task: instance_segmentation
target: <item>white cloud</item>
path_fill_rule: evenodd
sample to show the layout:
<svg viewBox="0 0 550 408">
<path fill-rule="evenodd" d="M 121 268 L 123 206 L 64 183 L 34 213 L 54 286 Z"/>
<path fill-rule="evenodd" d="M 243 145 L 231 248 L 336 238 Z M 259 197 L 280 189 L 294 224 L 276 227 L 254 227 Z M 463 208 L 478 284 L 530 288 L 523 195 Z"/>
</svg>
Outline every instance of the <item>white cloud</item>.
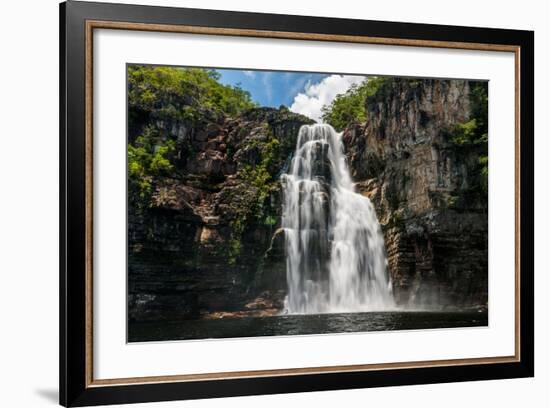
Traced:
<svg viewBox="0 0 550 408">
<path fill-rule="evenodd" d="M 273 91 L 271 81 L 272 73 L 270 72 L 264 72 L 262 76 L 262 82 L 264 86 L 264 90 L 267 98 L 270 103 L 272 100 L 273 95 Z"/>
<path fill-rule="evenodd" d="M 255 77 L 255 72 L 253 71 L 248 70 L 244 70 L 243 73 L 246 76 L 252 79 L 256 78 Z"/>
<path fill-rule="evenodd" d="M 344 93 L 353 85 L 361 83 L 366 78 L 361 76 L 334 75 L 330 75 L 314 85 L 310 83 L 306 84 L 304 92 L 298 93 L 295 97 L 293 103 L 290 108 L 291 111 L 302 114 L 311 118 L 321 123 L 322 107 L 331 103 L 337 95 Z"/>
</svg>

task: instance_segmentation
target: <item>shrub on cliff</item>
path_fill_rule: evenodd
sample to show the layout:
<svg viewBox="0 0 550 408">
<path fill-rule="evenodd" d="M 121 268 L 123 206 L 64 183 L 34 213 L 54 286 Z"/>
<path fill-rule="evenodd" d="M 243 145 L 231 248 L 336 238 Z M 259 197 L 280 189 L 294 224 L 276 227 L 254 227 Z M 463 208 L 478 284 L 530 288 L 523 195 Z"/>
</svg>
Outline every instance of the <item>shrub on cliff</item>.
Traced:
<svg viewBox="0 0 550 408">
<path fill-rule="evenodd" d="M 484 82 L 470 82 L 471 89 L 470 94 L 471 116 L 467 122 L 456 124 L 450 132 L 449 137 L 451 142 L 458 150 L 477 151 L 479 155 L 478 161 L 476 164 L 476 169 L 478 176 L 475 186 L 483 199 L 485 199 L 488 189 L 488 83 Z"/>
<path fill-rule="evenodd" d="M 449 141 L 456 153 L 465 157 L 472 156 L 475 160 L 468 162 L 464 161 L 470 168 L 468 172 L 472 175 L 467 188 L 456 191 L 450 198 L 448 203 L 450 207 L 455 209 L 470 208 L 477 202 L 486 208 L 488 192 L 488 165 L 489 161 L 488 154 L 488 83 L 484 82 L 472 81 L 470 85 L 470 97 L 471 115 L 465 123 L 458 123 L 451 127 L 445 136 Z"/>
<path fill-rule="evenodd" d="M 220 75 L 217 71 L 209 69 L 193 68 L 162 67 L 133 65 L 128 67 L 128 100 L 129 110 L 156 111 L 162 115 L 185 119 L 192 118 L 198 108 L 207 109 L 230 116 L 234 116 L 246 109 L 256 106 L 249 93 L 238 86 L 232 86 L 224 85 L 219 82 Z"/>
<path fill-rule="evenodd" d="M 159 140 L 158 131 L 151 127 L 147 127 L 142 135 L 138 137 L 134 143 L 128 145 L 128 175 L 130 199 L 138 205 L 143 205 L 149 202 L 152 186 L 152 182 L 154 177 L 165 175 L 169 175 L 173 168 L 171 161 L 175 148 L 175 142 L 172 140 L 167 140 L 160 144 L 155 144 L 155 141 Z"/>
<path fill-rule="evenodd" d="M 367 114 L 365 108 L 365 101 L 367 97 L 375 96 L 389 79 L 380 77 L 372 77 L 367 79 L 358 85 L 354 85 L 344 93 L 336 96 L 330 105 L 325 105 L 322 109 L 322 118 L 325 123 L 329 124 L 338 131 L 342 131 L 347 127 L 355 123 L 365 122 L 367 119 Z"/>
</svg>

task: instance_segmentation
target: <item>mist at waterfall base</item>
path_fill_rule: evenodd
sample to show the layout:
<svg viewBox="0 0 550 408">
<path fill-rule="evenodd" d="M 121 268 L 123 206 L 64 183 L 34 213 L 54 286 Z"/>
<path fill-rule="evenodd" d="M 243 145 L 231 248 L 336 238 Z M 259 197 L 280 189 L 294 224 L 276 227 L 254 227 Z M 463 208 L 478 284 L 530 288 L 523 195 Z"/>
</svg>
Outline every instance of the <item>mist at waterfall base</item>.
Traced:
<svg viewBox="0 0 550 408">
<path fill-rule="evenodd" d="M 371 201 L 355 191 L 346 161 L 340 134 L 328 125 L 303 125 L 298 134 L 295 152 L 282 173 L 281 182 L 283 196 L 282 221 L 285 238 L 287 292 L 283 310 L 274 315 L 187 319 L 178 321 L 144 322 L 129 325 L 128 342 L 293 335 L 400 330 L 488 326 L 487 310 L 424 310 L 421 305 L 397 306 L 394 301 L 385 250 L 383 233 Z"/>
</svg>

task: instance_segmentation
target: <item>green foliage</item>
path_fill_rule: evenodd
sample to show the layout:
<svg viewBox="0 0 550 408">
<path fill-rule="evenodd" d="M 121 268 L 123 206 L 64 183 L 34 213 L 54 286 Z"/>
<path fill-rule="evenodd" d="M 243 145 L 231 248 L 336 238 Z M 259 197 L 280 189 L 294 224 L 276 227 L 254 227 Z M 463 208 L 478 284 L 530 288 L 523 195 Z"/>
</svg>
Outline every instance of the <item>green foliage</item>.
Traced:
<svg viewBox="0 0 550 408">
<path fill-rule="evenodd" d="M 277 189 L 277 184 L 270 170 L 274 165 L 279 155 L 280 142 L 271 135 L 270 139 L 266 142 L 260 142 L 254 139 L 249 142 L 250 146 L 256 146 L 260 148 L 261 156 L 261 160 L 259 164 L 255 165 L 245 165 L 239 172 L 239 177 L 247 182 L 244 185 L 250 186 L 249 192 L 252 193 L 250 199 L 244 200 L 247 203 L 235 209 L 235 213 L 230 223 L 231 229 L 231 236 L 228 247 L 228 263 L 235 264 L 242 250 L 242 236 L 246 229 L 246 226 L 254 223 L 270 228 L 277 224 L 277 218 L 270 211 L 271 209 L 268 202 L 271 194 Z"/>
<path fill-rule="evenodd" d="M 388 78 L 378 77 L 372 77 L 367 79 L 358 85 L 354 85 L 344 93 L 337 96 L 330 105 L 325 105 L 322 109 L 322 118 L 324 122 L 329 124 L 334 127 L 337 131 L 341 131 L 346 127 L 354 123 L 359 123 L 367 121 L 367 115 L 365 107 L 366 99 L 375 95 L 379 92 L 383 85 L 388 82 Z"/>
<path fill-rule="evenodd" d="M 353 85 L 347 92 L 339 95 L 328 105 L 323 106 L 322 111 L 322 118 L 324 122 L 334 127 L 337 131 L 341 131 L 350 124 L 358 122 L 364 122 L 366 119 L 366 113 L 364 105 L 365 101 L 365 87 L 361 85 L 362 86 Z"/>
<path fill-rule="evenodd" d="M 228 243 L 227 254 L 228 263 L 231 265 L 235 265 L 241 253 L 242 249 L 242 245 L 241 238 L 245 228 L 246 222 L 246 217 L 242 218 L 237 218 L 233 220 L 230 224 L 232 229 L 231 236 Z"/>
<path fill-rule="evenodd" d="M 160 145 L 154 143 L 161 140 L 157 131 L 149 126 L 136 140 L 133 144 L 128 144 L 128 176 L 130 193 L 136 198 L 138 203 L 143 203 L 147 201 L 150 196 L 152 188 L 152 181 L 155 176 L 164 175 L 168 175 L 173 170 L 173 166 L 170 161 L 175 149 L 175 143 L 172 139 L 161 143 Z"/>
<path fill-rule="evenodd" d="M 447 206 L 454 209 L 458 207 L 459 205 L 460 197 L 457 195 L 450 195 L 447 200 Z"/>
<path fill-rule="evenodd" d="M 488 82 L 470 82 L 471 89 L 470 100 L 472 107 L 472 113 L 475 118 L 478 118 L 478 126 L 480 130 L 480 137 L 487 140 L 488 124 Z"/>
<path fill-rule="evenodd" d="M 461 155 L 464 162 L 468 167 L 468 186 L 453 192 L 447 199 L 448 207 L 458 211 L 470 208 L 478 203 L 483 206 L 487 206 L 488 181 L 488 87 L 486 82 L 470 82 L 470 99 L 471 115 L 468 121 L 457 124 L 451 128 L 446 136 L 454 148 L 456 154 Z"/>
<path fill-rule="evenodd" d="M 451 132 L 450 136 L 451 142 L 458 146 L 472 146 L 476 145 L 483 146 L 487 145 L 488 139 L 488 92 L 487 83 L 483 82 L 471 82 L 470 102 L 472 114 L 470 120 L 464 123 L 457 124 Z"/>
<path fill-rule="evenodd" d="M 243 167 L 240 176 L 257 189 L 257 197 L 255 209 L 255 215 L 258 220 L 261 220 L 264 216 L 264 205 L 271 192 L 274 187 L 274 180 L 270 170 L 273 166 L 279 154 L 280 144 L 279 140 L 273 137 L 269 141 L 261 144 L 261 162 L 255 166 L 247 165 Z"/>
<path fill-rule="evenodd" d="M 161 67 L 132 65 L 128 69 L 128 99 L 130 107 L 144 111 L 154 111 L 160 117 L 196 121 L 198 114 L 198 108 L 206 108 L 218 113 L 234 116 L 246 109 L 256 106 L 249 93 L 238 86 L 229 86 L 219 83 L 220 75 L 216 70 L 195 68 Z"/>
<path fill-rule="evenodd" d="M 479 158 L 480 171 L 481 179 L 481 186 L 484 192 L 487 193 L 488 191 L 488 156 L 486 155 L 481 155 Z"/>
<path fill-rule="evenodd" d="M 190 122 L 192 126 L 206 116 L 204 111 L 210 111 L 209 121 L 217 115 L 237 115 L 242 111 L 255 106 L 249 93 L 237 86 L 226 86 L 219 83 L 220 75 L 216 70 L 192 68 L 163 67 L 132 65 L 127 70 L 129 121 L 130 128 L 135 127 L 139 128 L 141 119 L 148 123 L 139 136 L 128 145 L 128 165 L 129 193 L 139 206 L 148 206 L 154 181 L 159 177 L 173 175 L 173 161 L 176 149 L 176 143 L 172 136 L 162 132 L 157 127 L 164 128 L 155 124 L 155 120 L 165 120 L 169 123 L 176 121 Z M 177 149 L 189 152 L 192 147 L 179 144 Z"/>
<path fill-rule="evenodd" d="M 451 136 L 451 141 L 455 144 L 461 146 L 469 145 L 473 144 L 477 144 L 482 141 L 477 138 L 478 128 L 477 119 L 471 119 L 469 122 L 461 123 L 456 125 L 454 131 Z"/>
<path fill-rule="evenodd" d="M 479 153 L 479 157 L 475 169 L 478 175 L 478 179 L 475 188 L 480 189 L 482 194 L 486 195 L 488 191 L 488 84 L 485 82 L 471 82 L 470 101 L 472 114 L 470 120 L 464 123 L 459 123 L 451 130 L 449 135 L 450 141 L 454 144 L 457 149 L 476 149 Z"/>
<path fill-rule="evenodd" d="M 277 218 L 272 215 L 267 215 L 264 220 L 264 225 L 271 227 L 275 226 L 277 223 Z"/>
</svg>

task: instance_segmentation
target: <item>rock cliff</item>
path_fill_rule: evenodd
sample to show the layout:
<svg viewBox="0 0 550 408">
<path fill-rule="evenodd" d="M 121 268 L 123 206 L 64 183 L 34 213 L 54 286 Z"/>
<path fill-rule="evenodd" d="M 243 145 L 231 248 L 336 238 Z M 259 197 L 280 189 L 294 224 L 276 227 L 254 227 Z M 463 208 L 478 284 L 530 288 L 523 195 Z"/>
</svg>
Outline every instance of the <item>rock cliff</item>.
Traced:
<svg viewBox="0 0 550 408">
<path fill-rule="evenodd" d="M 372 200 L 383 228 L 394 295 L 398 304 L 421 307 L 442 306 L 487 306 L 488 218 L 487 213 L 486 171 L 487 143 L 471 138 L 467 132 L 483 124 L 486 101 L 479 98 L 486 90 L 486 84 L 457 80 L 420 80 L 392 79 L 383 84 L 376 94 L 367 98 L 365 102 L 368 122 L 345 128 L 343 138 L 353 178 L 357 183 L 357 189 Z"/>
<path fill-rule="evenodd" d="M 159 144 L 166 145 L 167 141 L 174 141 L 174 168 L 167 174 L 150 179 L 151 193 L 145 205 L 140 206 L 139 199 L 130 200 L 128 226 L 129 318 L 137 320 L 195 317 L 216 311 L 245 312 L 281 310 L 286 286 L 285 268 L 280 255 L 265 257 L 280 223 L 281 202 L 279 176 L 295 145 L 299 128 L 312 120 L 285 109 L 252 108 L 233 118 L 213 114 L 205 109 L 196 121 L 160 119 L 155 111 L 135 113 L 134 117 L 141 117 L 130 130 L 129 139 L 134 140 L 146 129 L 154 128 Z"/>
</svg>

